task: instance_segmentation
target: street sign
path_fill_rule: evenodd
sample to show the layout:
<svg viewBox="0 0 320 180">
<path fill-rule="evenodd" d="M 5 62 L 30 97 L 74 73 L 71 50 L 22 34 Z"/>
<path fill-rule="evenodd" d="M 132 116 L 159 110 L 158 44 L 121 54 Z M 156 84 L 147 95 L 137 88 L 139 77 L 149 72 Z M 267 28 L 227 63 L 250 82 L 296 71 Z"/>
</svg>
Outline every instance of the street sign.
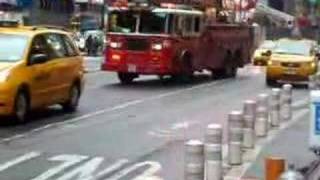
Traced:
<svg viewBox="0 0 320 180">
<path fill-rule="evenodd" d="M 313 150 L 318 151 L 320 150 L 320 90 L 312 90 L 310 93 L 310 120 L 309 139 L 309 148 Z"/>
<path fill-rule="evenodd" d="M 316 135 L 320 135 L 320 103 L 314 103 L 315 109 L 315 121 L 314 132 Z"/>
</svg>

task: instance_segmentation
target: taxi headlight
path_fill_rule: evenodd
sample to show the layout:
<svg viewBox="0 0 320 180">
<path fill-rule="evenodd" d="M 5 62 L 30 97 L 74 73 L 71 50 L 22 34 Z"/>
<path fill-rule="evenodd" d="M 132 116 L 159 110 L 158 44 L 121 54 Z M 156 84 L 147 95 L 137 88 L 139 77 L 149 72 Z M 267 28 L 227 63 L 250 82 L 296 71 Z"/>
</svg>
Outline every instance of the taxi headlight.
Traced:
<svg viewBox="0 0 320 180">
<path fill-rule="evenodd" d="M 268 65 L 273 66 L 279 66 L 280 65 L 280 61 L 274 60 L 268 60 Z"/>
<path fill-rule="evenodd" d="M 311 68 L 315 68 L 316 67 L 316 63 L 315 62 L 311 62 L 310 65 Z"/>
<path fill-rule="evenodd" d="M 10 69 L 5 69 L 7 70 L 0 71 L 0 83 L 7 81 L 8 78 L 10 73 Z"/>
</svg>

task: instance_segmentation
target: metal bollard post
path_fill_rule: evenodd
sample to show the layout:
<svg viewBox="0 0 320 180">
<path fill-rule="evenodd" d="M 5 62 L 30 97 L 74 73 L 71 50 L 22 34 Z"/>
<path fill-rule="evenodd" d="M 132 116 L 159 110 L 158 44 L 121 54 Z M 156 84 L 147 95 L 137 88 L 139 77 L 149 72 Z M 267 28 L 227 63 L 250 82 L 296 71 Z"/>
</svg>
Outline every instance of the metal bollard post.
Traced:
<svg viewBox="0 0 320 180">
<path fill-rule="evenodd" d="M 313 74 L 314 78 L 314 85 L 315 83 L 314 87 L 315 86 L 314 90 L 319 89 L 320 83 L 320 74 L 318 73 L 317 72 L 314 76 Z"/>
<path fill-rule="evenodd" d="M 228 163 L 231 165 L 241 165 L 242 163 L 242 152 L 241 150 L 243 138 L 243 124 L 244 126 L 243 119 L 243 115 L 241 111 L 233 111 L 229 114 L 228 125 Z"/>
<path fill-rule="evenodd" d="M 280 110 L 280 102 L 281 90 L 278 88 L 274 88 L 273 90 L 272 88 L 270 107 L 270 114 L 271 126 L 276 127 L 278 127 L 279 126 L 281 121 Z"/>
<path fill-rule="evenodd" d="M 317 89 L 317 79 L 316 75 L 310 75 L 309 78 L 308 87 L 310 90 L 314 90 Z"/>
<path fill-rule="evenodd" d="M 256 136 L 260 137 L 264 137 L 267 135 L 269 126 L 269 110 L 268 95 L 266 94 L 261 94 L 258 96 L 257 105 L 257 115 L 255 123 L 255 130 Z"/>
<path fill-rule="evenodd" d="M 244 148 L 254 148 L 255 137 L 254 126 L 255 121 L 256 117 L 256 102 L 252 100 L 248 100 L 244 102 L 243 117 L 244 121 L 243 136 L 243 140 L 242 144 Z"/>
<path fill-rule="evenodd" d="M 223 129 L 221 125 L 217 124 L 212 124 L 208 125 L 207 130 L 205 136 L 205 143 L 204 147 L 205 159 L 205 168 L 206 180 L 222 180 L 223 176 L 222 161 L 222 131 Z"/>
<path fill-rule="evenodd" d="M 288 121 L 292 119 L 292 85 L 288 84 L 284 84 L 282 88 L 281 107 L 281 119 L 285 121 Z"/>
<path fill-rule="evenodd" d="M 185 180 L 203 180 L 204 178 L 204 146 L 202 142 L 198 140 L 191 140 L 187 142 L 186 141 L 185 148 L 186 148 L 185 153 L 185 158 L 186 160 L 185 165 Z"/>
</svg>

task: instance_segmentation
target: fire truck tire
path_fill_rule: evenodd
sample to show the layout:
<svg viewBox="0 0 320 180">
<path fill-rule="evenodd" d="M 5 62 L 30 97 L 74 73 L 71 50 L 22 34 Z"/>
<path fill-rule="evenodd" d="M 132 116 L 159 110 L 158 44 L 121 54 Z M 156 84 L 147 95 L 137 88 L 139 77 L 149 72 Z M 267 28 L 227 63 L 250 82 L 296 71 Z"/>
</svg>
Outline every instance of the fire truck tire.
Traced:
<svg viewBox="0 0 320 180">
<path fill-rule="evenodd" d="M 121 83 L 124 84 L 129 84 L 133 82 L 134 78 L 138 77 L 137 76 L 136 74 L 128 73 L 118 73 L 118 77 Z"/>
<path fill-rule="evenodd" d="M 226 67 L 225 70 L 225 77 L 228 78 L 235 78 L 237 74 L 237 67 L 233 66 L 228 66 L 230 67 Z"/>
<path fill-rule="evenodd" d="M 194 73 L 192 65 L 193 60 L 192 56 L 193 55 L 189 53 L 185 53 L 182 58 L 182 66 L 183 66 L 182 70 L 182 74 L 178 75 L 178 79 L 183 82 L 188 83 L 192 82 L 194 77 L 193 78 Z"/>
<path fill-rule="evenodd" d="M 215 69 L 211 70 L 212 74 L 212 78 L 215 80 L 221 79 L 225 77 L 225 70 L 221 68 L 222 69 Z"/>
</svg>

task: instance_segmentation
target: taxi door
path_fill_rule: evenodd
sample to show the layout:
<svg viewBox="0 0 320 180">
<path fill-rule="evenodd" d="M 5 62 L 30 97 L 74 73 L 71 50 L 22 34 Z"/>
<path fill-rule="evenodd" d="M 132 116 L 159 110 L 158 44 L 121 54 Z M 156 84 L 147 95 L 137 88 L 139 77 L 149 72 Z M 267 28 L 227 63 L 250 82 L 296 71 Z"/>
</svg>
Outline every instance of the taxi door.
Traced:
<svg viewBox="0 0 320 180">
<path fill-rule="evenodd" d="M 53 92 L 53 66 L 52 66 L 47 44 L 43 35 L 38 35 L 36 36 L 35 36 L 32 42 L 29 55 L 29 70 L 31 78 L 30 78 L 31 100 L 32 98 L 31 106 L 36 107 L 47 105 L 50 103 L 52 94 Z M 32 63 L 30 60 L 31 57 L 37 54 L 42 54 L 47 55 L 48 59 L 46 62 L 36 63 Z"/>
<path fill-rule="evenodd" d="M 77 68 L 77 66 L 76 61 L 75 61 L 73 56 L 71 56 L 66 45 L 65 39 L 64 39 L 62 34 L 54 33 L 50 33 L 46 35 L 46 40 L 49 46 L 49 47 L 53 54 L 54 58 L 52 61 L 52 64 L 54 68 L 52 79 L 53 77 L 54 92 L 52 92 L 56 95 L 53 101 L 57 103 L 58 103 L 68 98 L 71 87 L 72 84 L 75 79 L 75 70 L 73 69 Z"/>
</svg>

